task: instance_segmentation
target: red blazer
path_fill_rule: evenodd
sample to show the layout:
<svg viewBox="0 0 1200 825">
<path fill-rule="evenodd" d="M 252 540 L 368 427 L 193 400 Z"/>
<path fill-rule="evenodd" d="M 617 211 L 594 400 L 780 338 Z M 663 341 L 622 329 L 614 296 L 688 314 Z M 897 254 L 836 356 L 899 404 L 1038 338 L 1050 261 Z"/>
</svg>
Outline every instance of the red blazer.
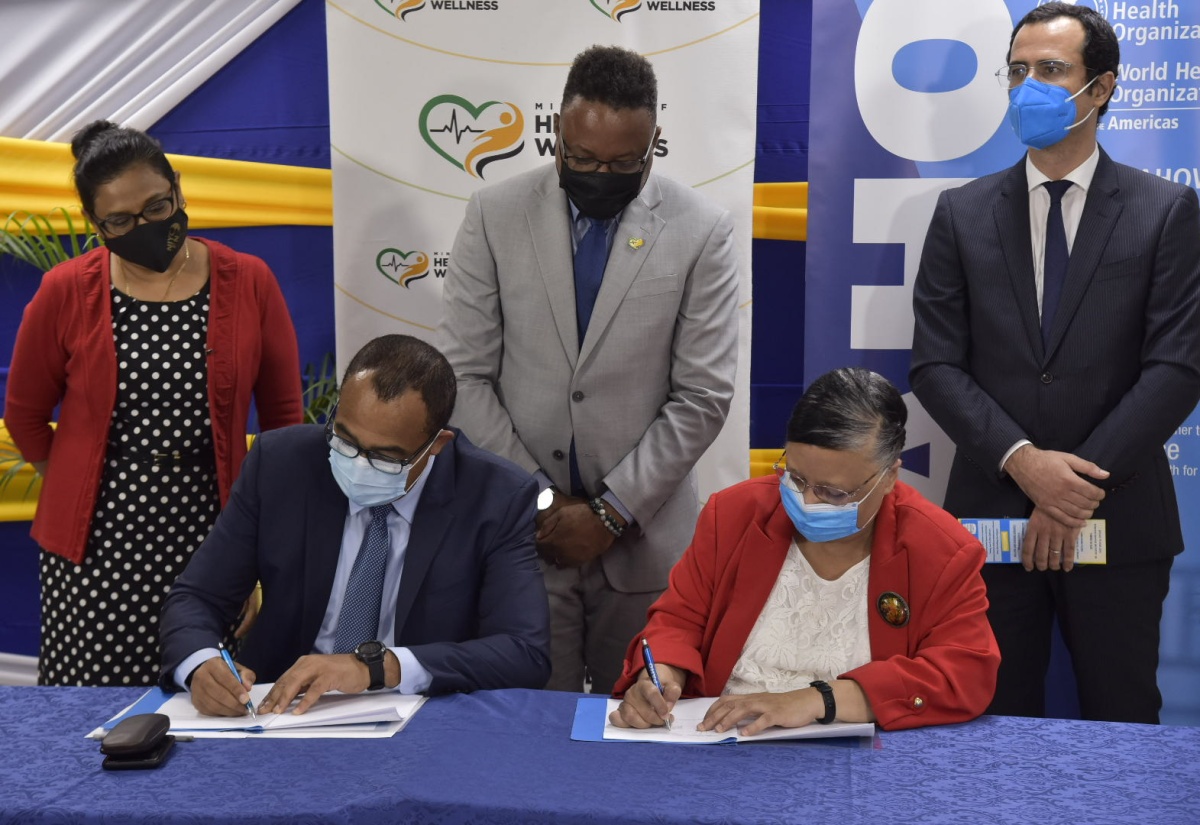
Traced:
<svg viewBox="0 0 1200 825">
<path fill-rule="evenodd" d="M 49 270 L 26 309 L 17 336 L 6 391 L 5 422 L 12 439 L 27 462 L 49 461 L 31 534 L 43 549 L 81 563 L 102 473 L 110 421 L 116 398 L 117 368 L 111 318 L 109 252 L 103 246 Z M 211 257 L 208 331 L 208 395 L 220 498 L 223 506 L 246 453 L 246 429 L 251 396 L 255 398 L 261 429 L 266 430 L 302 422 L 302 411 L 297 342 L 287 307 L 273 274 L 261 259 L 233 251 L 220 243 L 198 239 L 208 247 Z M 53 410 L 61 403 L 57 431 L 50 426 Z"/>
<path fill-rule="evenodd" d="M 872 661 L 840 676 L 860 683 L 881 726 L 889 730 L 965 721 L 982 714 L 993 697 L 1000 655 L 988 621 L 985 587 L 980 572 L 985 556 L 983 548 L 954 518 L 899 481 L 876 516 L 868 583 L 869 631 Z M 691 672 L 683 696 L 719 696 L 776 581 L 793 538 L 794 528 L 782 505 L 776 477 L 770 476 L 743 482 L 712 496 L 702 512 L 691 546 L 672 571 L 668 590 L 650 609 L 646 630 L 632 641 L 614 693 L 619 696 L 632 685 L 642 667 L 640 635 L 649 638 L 656 660 Z M 877 606 L 880 595 L 889 591 L 901 595 L 909 606 L 910 619 L 903 628 L 887 623 Z"/>
</svg>

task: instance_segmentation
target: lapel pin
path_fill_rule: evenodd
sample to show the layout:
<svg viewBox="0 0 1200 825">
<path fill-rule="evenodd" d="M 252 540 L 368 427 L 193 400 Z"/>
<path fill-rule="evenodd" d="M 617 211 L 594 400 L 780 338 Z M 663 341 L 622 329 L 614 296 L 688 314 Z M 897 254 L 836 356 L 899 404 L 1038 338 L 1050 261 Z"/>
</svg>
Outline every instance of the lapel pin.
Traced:
<svg viewBox="0 0 1200 825">
<path fill-rule="evenodd" d="M 895 592 L 888 591 L 881 594 L 877 602 L 877 607 L 884 620 L 889 624 L 896 627 L 904 627 L 910 620 L 910 609 L 904 598 Z"/>
<path fill-rule="evenodd" d="M 628 240 L 628 244 L 631 249 L 636 250 L 640 249 L 644 244 L 644 239 L 640 238 L 631 238 Z"/>
</svg>

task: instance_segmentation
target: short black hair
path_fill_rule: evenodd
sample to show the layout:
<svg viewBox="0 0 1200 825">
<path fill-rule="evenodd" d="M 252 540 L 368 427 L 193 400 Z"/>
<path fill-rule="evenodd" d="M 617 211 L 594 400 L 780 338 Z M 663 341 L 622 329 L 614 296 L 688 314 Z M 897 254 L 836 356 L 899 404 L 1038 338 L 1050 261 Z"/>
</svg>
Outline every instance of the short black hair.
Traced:
<svg viewBox="0 0 1200 825">
<path fill-rule="evenodd" d="M 590 47 L 577 55 L 572 64 L 564 88 L 560 111 L 564 110 L 577 98 L 602 104 L 613 109 L 646 109 L 656 121 L 657 101 L 657 81 L 652 65 L 646 58 L 633 51 L 615 46 L 597 46 Z"/>
<path fill-rule="evenodd" d="M 399 334 L 390 334 L 373 339 L 360 349 L 350 361 L 343 376 L 342 388 L 349 377 L 364 371 L 372 371 L 371 384 L 378 398 L 383 401 L 392 401 L 411 389 L 419 392 L 427 408 L 427 424 L 430 435 L 446 427 L 453 412 L 456 398 L 456 379 L 452 368 L 445 356 L 434 346 L 418 338 Z"/>
<path fill-rule="evenodd" d="M 159 142 L 140 130 L 119 126 L 106 120 L 96 120 L 79 130 L 74 136 L 71 143 L 72 154 L 76 159 L 73 174 L 75 186 L 85 212 L 93 214 L 96 191 L 101 186 L 114 180 L 129 169 L 139 164 L 146 164 L 159 173 L 168 181 L 174 191 L 176 183 L 176 175 Z"/>
<path fill-rule="evenodd" d="M 1087 7 L 1059 2 L 1050 2 L 1030 10 L 1016 25 L 1010 37 L 1009 56 L 1018 31 L 1025 25 L 1043 23 L 1061 17 L 1069 17 L 1078 20 L 1084 29 L 1083 57 L 1089 79 L 1111 71 L 1116 79 L 1119 70 L 1120 56 L 1119 41 L 1113 28 L 1101 14 Z M 1108 100 L 1097 111 L 1098 117 L 1102 117 L 1108 110 Z"/>
<path fill-rule="evenodd" d="M 864 368 L 856 367 L 842 367 L 826 373 L 812 382 L 794 408 L 787 426 L 787 441 L 836 450 L 857 450 L 873 445 L 880 466 L 890 467 L 900 455 L 905 444 L 906 406 L 897 388 L 883 376 Z"/>
</svg>

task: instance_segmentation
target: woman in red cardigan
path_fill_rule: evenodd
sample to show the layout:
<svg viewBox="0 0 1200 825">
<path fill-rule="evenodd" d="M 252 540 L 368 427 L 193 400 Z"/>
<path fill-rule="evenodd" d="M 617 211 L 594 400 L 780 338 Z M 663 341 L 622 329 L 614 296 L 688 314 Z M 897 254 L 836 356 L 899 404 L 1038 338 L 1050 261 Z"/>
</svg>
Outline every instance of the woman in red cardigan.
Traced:
<svg viewBox="0 0 1200 825">
<path fill-rule="evenodd" d="M 48 271 L 22 318 L 7 384 L 5 422 L 17 449 L 45 478 L 31 534 L 42 548 L 40 684 L 116 685 L 155 684 L 158 653 L 157 622 L 165 594 L 209 529 L 228 494 L 245 454 L 248 411 L 253 396 L 263 430 L 302 422 L 297 342 L 289 314 L 274 276 L 262 261 L 216 243 L 189 237 L 180 182 L 158 143 L 144 133 L 99 120 L 76 134 L 74 180 L 84 211 L 106 245 Z M 59 408 L 57 430 L 50 427 L 55 408 Z"/>
<path fill-rule="evenodd" d="M 747 481 L 712 496 L 701 515 L 692 544 L 672 572 L 668 590 L 650 609 L 647 627 L 631 644 L 615 694 L 625 699 L 610 718 L 614 725 L 641 728 L 663 724 L 680 696 L 720 696 L 701 723 L 701 729 L 724 731 L 741 724 L 748 735 L 772 726 L 799 727 L 814 723 L 876 721 L 887 730 L 965 721 L 982 714 L 994 694 L 999 652 L 986 617 L 987 601 L 981 574 L 984 549 L 955 519 L 897 480 L 907 412 L 899 392 L 885 378 L 865 369 L 847 368 L 827 373 L 812 384 L 797 405 L 788 424 L 786 449 L 774 476 Z M 641 638 L 650 642 L 663 690 L 660 694 L 642 666 Z"/>
</svg>

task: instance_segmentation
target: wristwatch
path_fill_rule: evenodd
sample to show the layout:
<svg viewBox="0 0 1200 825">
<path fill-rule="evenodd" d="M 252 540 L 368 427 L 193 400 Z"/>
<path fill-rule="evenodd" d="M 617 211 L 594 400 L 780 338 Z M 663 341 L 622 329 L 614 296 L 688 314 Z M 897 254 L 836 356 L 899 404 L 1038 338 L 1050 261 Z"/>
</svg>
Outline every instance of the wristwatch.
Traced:
<svg viewBox="0 0 1200 825">
<path fill-rule="evenodd" d="M 548 510 L 553 504 L 556 492 L 555 488 L 551 486 L 542 491 L 537 498 L 537 511 L 542 512 Z"/>
<path fill-rule="evenodd" d="M 386 650 L 385 646 L 379 641 L 367 641 L 359 644 L 354 651 L 354 656 L 368 667 L 370 682 L 368 687 L 369 691 L 379 690 L 385 687 L 385 677 L 384 658 Z"/>
<path fill-rule="evenodd" d="M 834 721 L 836 717 L 836 706 L 832 687 L 826 682 L 822 680 L 810 681 L 810 686 L 816 688 L 821 694 L 824 704 L 825 712 L 824 716 L 816 720 L 818 723 L 827 725 Z"/>
</svg>

